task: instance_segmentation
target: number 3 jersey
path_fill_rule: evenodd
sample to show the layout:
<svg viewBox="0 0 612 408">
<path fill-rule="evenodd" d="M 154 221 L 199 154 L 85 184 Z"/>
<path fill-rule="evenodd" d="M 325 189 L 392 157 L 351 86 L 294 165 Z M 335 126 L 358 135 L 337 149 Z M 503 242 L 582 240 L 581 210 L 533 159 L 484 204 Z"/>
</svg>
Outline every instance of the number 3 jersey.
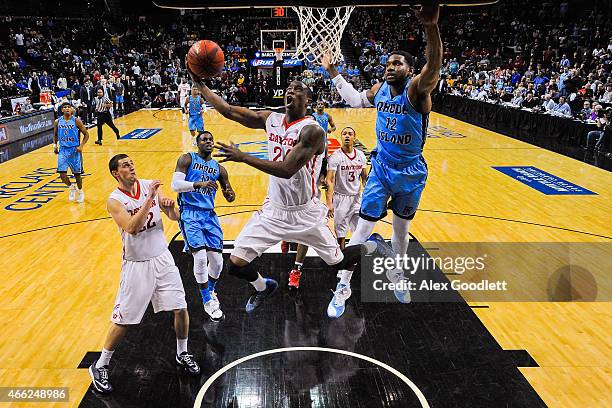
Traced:
<svg viewBox="0 0 612 408">
<path fill-rule="evenodd" d="M 408 92 L 409 80 L 402 92 L 393 98 L 389 84 L 385 81 L 375 96 L 374 103 L 377 111 L 376 124 L 377 145 L 376 150 L 383 160 L 392 163 L 401 165 L 410 163 L 421 156 L 426 137 L 428 122 L 428 114 L 418 113 L 409 101 Z"/>
<path fill-rule="evenodd" d="M 121 234 L 123 245 L 123 258 L 128 261 L 147 261 L 160 255 L 167 250 L 167 244 L 164 234 L 158 197 L 155 197 L 153 204 L 149 209 L 144 225 L 136 234 L 129 234 L 120 227 L 119 230 Z M 115 189 L 110 195 L 110 198 L 122 203 L 128 213 L 132 216 L 136 214 L 144 206 L 152 180 L 136 180 L 136 191 L 135 195 L 120 188 Z"/>
<path fill-rule="evenodd" d="M 268 192 L 268 197 L 271 201 L 284 206 L 294 206 L 304 204 L 317 197 L 318 191 L 317 182 L 320 172 L 324 155 L 319 154 L 312 157 L 298 172 L 288 179 L 270 176 Z M 288 124 L 284 114 L 273 112 L 268 117 L 266 121 L 266 130 L 268 137 L 268 156 L 270 161 L 283 161 L 293 147 L 299 142 L 300 134 L 303 128 L 309 125 L 319 126 L 315 120 L 310 117 L 305 117 Z"/>
<path fill-rule="evenodd" d="M 348 154 L 341 148 L 330 155 L 328 161 L 327 170 L 336 172 L 334 187 L 334 192 L 339 194 L 351 196 L 359 194 L 361 182 L 360 176 L 363 170 L 367 165 L 367 160 L 364 153 L 354 148 L 352 153 Z"/>
<path fill-rule="evenodd" d="M 186 174 L 185 180 L 189 182 L 194 182 L 217 181 L 220 174 L 220 170 L 218 162 L 213 159 L 207 161 L 194 152 L 191 152 L 191 163 Z M 178 202 L 180 209 L 199 210 L 214 210 L 215 203 L 216 189 L 212 188 L 199 189 L 191 192 L 178 193 Z"/>
</svg>

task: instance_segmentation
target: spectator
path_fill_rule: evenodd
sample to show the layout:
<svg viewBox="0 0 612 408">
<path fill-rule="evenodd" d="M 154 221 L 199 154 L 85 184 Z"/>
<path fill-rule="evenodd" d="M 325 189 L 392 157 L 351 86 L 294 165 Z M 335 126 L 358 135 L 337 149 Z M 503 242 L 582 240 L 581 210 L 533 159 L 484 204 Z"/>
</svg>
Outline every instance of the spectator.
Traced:
<svg viewBox="0 0 612 408">
<path fill-rule="evenodd" d="M 538 106 L 538 102 L 536 98 L 534 98 L 534 96 L 533 92 L 529 91 L 526 95 L 525 99 L 523 101 L 522 106 L 523 108 L 532 109 L 536 108 Z"/>
<path fill-rule="evenodd" d="M 564 96 L 560 96 L 559 99 L 559 103 L 555 105 L 556 106 L 552 109 L 552 113 L 555 114 L 563 116 L 571 117 L 572 113 L 571 109 Z"/>
<path fill-rule="evenodd" d="M 556 105 L 553 100 L 551 94 L 545 94 L 544 96 L 544 100 L 542 103 L 542 110 L 545 112 L 551 113 L 554 109 Z"/>
<path fill-rule="evenodd" d="M 152 104 L 152 102 L 151 98 L 148 94 L 148 92 L 144 92 L 144 97 L 143 95 L 142 103 L 143 107 L 148 109 L 151 108 Z"/>
</svg>

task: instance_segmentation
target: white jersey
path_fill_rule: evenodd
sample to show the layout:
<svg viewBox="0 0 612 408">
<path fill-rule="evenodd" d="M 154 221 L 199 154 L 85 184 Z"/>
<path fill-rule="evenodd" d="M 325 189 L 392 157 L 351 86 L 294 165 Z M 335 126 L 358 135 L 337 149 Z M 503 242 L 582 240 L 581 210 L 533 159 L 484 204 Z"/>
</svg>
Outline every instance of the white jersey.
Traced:
<svg viewBox="0 0 612 408">
<path fill-rule="evenodd" d="M 178 89 L 179 95 L 181 99 L 185 99 L 189 94 L 191 90 L 191 86 L 187 83 L 182 83 L 178 85 Z"/>
<path fill-rule="evenodd" d="M 353 196 L 359 194 L 361 182 L 360 176 L 363 170 L 367 165 L 367 160 L 365 154 L 354 147 L 352 154 L 348 154 L 340 148 L 329 156 L 328 160 L 327 171 L 336 171 L 334 187 L 334 192 L 340 194 Z"/>
<path fill-rule="evenodd" d="M 156 197 L 150 209 L 143 227 L 137 234 L 131 235 L 119 227 L 123 244 L 123 259 L 130 261 L 147 261 L 164 253 L 167 249 L 167 243 L 164 235 L 158 196 Z M 137 191 L 135 195 L 131 195 L 131 193 L 118 188 L 110 194 L 110 198 L 122 203 L 128 213 L 132 216 L 137 213 L 144 204 L 146 200 L 151 180 L 136 180 Z"/>
<path fill-rule="evenodd" d="M 322 164 L 324 154 L 317 154 L 289 179 L 286 179 L 270 176 L 268 197 L 272 202 L 284 206 L 295 206 L 304 204 L 317 197 L 319 189 L 317 183 Z M 272 112 L 266 120 L 266 131 L 268 135 L 268 157 L 270 161 L 283 161 L 293 147 L 299 140 L 301 130 L 306 126 L 311 125 L 319 126 L 315 120 L 310 117 L 305 117 L 289 124 L 286 123 L 284 114 Z"/>
</svg>

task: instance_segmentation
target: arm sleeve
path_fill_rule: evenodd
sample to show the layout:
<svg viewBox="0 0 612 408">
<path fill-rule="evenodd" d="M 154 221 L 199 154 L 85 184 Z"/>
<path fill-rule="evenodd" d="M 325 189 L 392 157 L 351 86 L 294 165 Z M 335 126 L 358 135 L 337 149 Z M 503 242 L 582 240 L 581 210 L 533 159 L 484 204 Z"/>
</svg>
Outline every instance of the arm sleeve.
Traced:
<svg viewBox="0 0 612 408">
<path fill-rule="evenodd" d="M 367 91 L 359 92 L 339 74 L 334 78 L 332 80 L 342 98 L 352 107 L 371 107 L 373 106 L 368 99 L 366 95 Z"/>
<path fill-rule="evenodd" d="M 192 182 L 185 181 L 186 174 L 181 172 L 174 172 L 172 177 L 171 186 L 172 190 L 178 193 L 195 191 L 194 187 L 194 183 Z"/>
</svg>

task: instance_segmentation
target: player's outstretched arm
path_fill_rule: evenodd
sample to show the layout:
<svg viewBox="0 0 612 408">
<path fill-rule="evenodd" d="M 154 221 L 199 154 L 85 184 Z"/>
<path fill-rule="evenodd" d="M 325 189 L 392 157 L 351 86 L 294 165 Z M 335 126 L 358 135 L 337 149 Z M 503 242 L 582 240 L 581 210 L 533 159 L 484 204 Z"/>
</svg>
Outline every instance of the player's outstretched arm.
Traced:
<svg viewBox="0 0 612 408">
<path fill-rule="evenodd" d="M 216 147 L 220 151 L 213 156 L 223 158 L 220 162 L 230 161 L 243 162 L 259 170 L 271 175 L 281 178 L 289 179 L 303 167 L 314 155 L 322 153 L 325 133 L 323 129 L 317 125 L 308 125 L 303 128 L 300 134 L 300 139 L 283 161 L 273 161 L 263 160 L 242 152 L 232 142 L 230 145 L 220 142 L 216 142 Z"/>
<path fill-rule="evenodd" d="M 143 227 L 147 220 L 149 209 L 153 203 L 158 189 L 161 184 L 159 180 L 154 180 L 150 186 L 146 201 L 138 212 L 131 216 L 122 204 L 122 203 L 112 198 L 107 199 L 107 209 L 118 226 L 129 234 L 136 235 Z"/>
<path fill-rule="evenodd" d="M 418 13 L 418 17 L 424 27 L 427 39 L 426 52 L 426 63 L 419 74 L 411 81 L 408 91 L 408 95 L 412 104 L 422 113 L 427 113 L 431 111 L 432 104 L 430 96 L 431 92 L 436 88 L 440 78 L 440 71 L 442 64 L 443 49 L 438 25 L 439 9 L 439 5 L 429 5 L 427 6 L 422 6 Z"/>
<path fill-rule="evenodd" d="M 341 96 L 350 106 L 355 108 L 364 107 L 372 107 L 373 105 L 374 97 L 381 85 L 380 83 L 375 85 L 369 90 L 360 92 L 355 89 L 352 84 L 346 81 L 342 75 L 338 73 L 336 65 L 332 63 L 329 55 L 324 55 L 321 61 L 322 66 L 328 71 L 332 79 L 332 81 Z"/>
<path fill-rule="evenodd" d="M 219 165 L 220 171 L 219 182 L 221 186 L 222 192 L 226 200 L 231 203 L 236 199 L 236 195 L 231 185 L 229 180 L 229 176 L 227 171 L 224 166 Z"/>
<path fill-rule="evenodd" d="M 201 93 L 204 97 L 220 114 L 226 118 L 237 122 L 243 125 L 243 126 L 255 129 L 266 129 L 266 121 L 271 112 L 272 111 L 253 111 L 247 108 L 232 105 L 228 104 L 225 100 L 216 94 L 211 90 L 198 78 L 188 69 L 189 74 L 192 79 L 194 87 L 198 88 Z"/>
</svg>

